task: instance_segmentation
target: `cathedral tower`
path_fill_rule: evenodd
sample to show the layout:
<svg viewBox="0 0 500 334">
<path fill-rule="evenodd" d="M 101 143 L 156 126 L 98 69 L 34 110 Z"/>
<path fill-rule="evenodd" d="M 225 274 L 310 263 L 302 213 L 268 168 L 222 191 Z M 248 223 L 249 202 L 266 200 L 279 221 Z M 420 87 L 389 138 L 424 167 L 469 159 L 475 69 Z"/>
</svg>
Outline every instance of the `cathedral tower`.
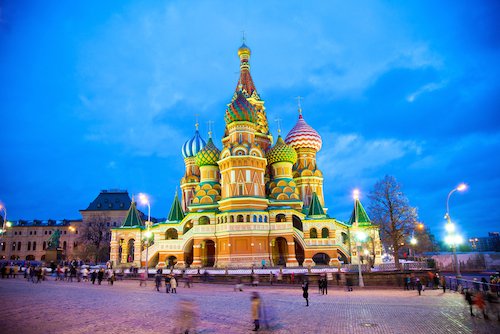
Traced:
<svg viewBox="0 0 500 334">
<path fill-rule="evenodd" d="M 321 171 L 317 168 L 316 159 L 316 153 L 321 149 L 322 143 L 320 135 L 310 126 L 306 123 L 302 115 L 302 110 L 299 104 L 299 118 L 296 124 L 288 134 L 285 140 L 285 142 L 296 150 L 298 158 L 293 168 L 293 176 L 299 191 L 300 197 L 306 207 L 310 206 L 313 193 L 316 193 L 321 204 L 324 206 L 323 185 L 323 176 Z"/>
<path fill-rule="evenodd" d="M 185 142 L 182 148 L 182 154 L 184 158 L 185 168 L 185 174 L 181 180 L 182 202 L 182 209 L 187 213 L 189 205 L 191 205 L 195 193 L 195 189 L 200 181 L 200 171 L 195 162 L 195 155 L 207 144 L 200 135 L 198 129 L 198 122 L 194 125 L 196 126 L 195 134 L 192 138 Z"/>
</svg>

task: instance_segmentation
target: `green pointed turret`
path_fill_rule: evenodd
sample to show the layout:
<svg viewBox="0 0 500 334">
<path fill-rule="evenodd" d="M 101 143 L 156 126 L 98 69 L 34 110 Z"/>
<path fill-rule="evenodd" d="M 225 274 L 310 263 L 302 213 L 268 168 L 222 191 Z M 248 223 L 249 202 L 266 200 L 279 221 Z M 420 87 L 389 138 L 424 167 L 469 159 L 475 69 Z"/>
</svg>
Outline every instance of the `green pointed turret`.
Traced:
<svg viewBox="0 0 500 334">
<path fill-rule="evenodd" d="M 122 227 L 142 227 L 143 223 L 139 213 L 136 207 L 134 200 L 132 200 L 131 204 L 126 217 L 123 222 L 121 226 Z"/>
<path fill-rule="evenodd" d="M 323 208 L 317 195 L 315 191 L 312 195 L 312 197 L 307 216 L 314 218 L 318 218 L 326 216 L 324 212 Z"/>
<path fill-rule="evenodd" d="M 361 203 L 358 198 L 355 201 L 355 206 L 348 222 L 351 226 L 352 225 L 356 222 L 356 215 L 357 217 L 357 221 L 359 226 L 367 225 L 371 225 L 371 221 Z"/>
<path fill-rule="evenodd" d="M 172 204 L 167 220 L 170 221 L 181 221 L 184 217 L 185 216 L 177 194 L 177 192 L 176 192 L 173 203 Z"/>
</svg>

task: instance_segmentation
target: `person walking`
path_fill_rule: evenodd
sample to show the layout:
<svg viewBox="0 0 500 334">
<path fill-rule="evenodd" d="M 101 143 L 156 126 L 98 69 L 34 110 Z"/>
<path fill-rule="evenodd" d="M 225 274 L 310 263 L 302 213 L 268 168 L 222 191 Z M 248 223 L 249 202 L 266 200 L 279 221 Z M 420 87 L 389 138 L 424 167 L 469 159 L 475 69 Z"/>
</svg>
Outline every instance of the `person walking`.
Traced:
<svg viewBox="0 0 500 334">
<path fill-rule="evenodd" d="M 155 276 L 155 283 L 156 289 L 159 293 L 160 290 L 162 278 L 161 274 L 157 273 Z"/>
<path fill-rule="evenodd" d="M 260 308 L 261 302 L 259 294 L 257 292 L 253 292 L 251 298 L 251 311 L 252 317 L 254 324 L 254 329 L 251 331 L 258 331 L 260 327 Z"/>
<path fill-rule="evenodd" d="M 470 315 L 473 316 L 474 316 L 473 309 L 473 295 L 470 291 L 470 290 L 466 288 L 465 287 L 464 292 L 465 290 L 464 297 L 466 301 L 469 306 L 470 310 Z"/>
<path fill-rule="evenodd" d="M 93 270 L 91 273 L 91 280 L 92 284 L 95 284 L 95 282 L 97 278 L 97 274 L 96 270 Z"/>
<path fill-rule="evenodd" d="M 97 274 L 98 285 L 101 285 L 102 281 L 104 277 L 104 270 L 101 268 Z"/>
<path fill-rule="evenodd" d="M 177 282 L 177 281 L 174 275 L 172 275 L 170 279 L 171 292 L 176 294 Z"/>
<path fill-rule="evenodd" d="M 171 288 L 170 281 L 170 277 L 171 279 L 170 275 L 166 275 L 164 279 L 165 283 L 166 291 L 166 293 L 170 293 Z"/>
<path fill-rule="evenodd" d="M 444 294 L 446 291 L 446 279 L 444 275 L 442 276 L 441 277 L 441 284 L 443 291 Z"/>
<path fill-rule="evenodd" d="M 308 293 L 308 291 L 309 285 L 307 280 L 306 280 L 302 283 L 303 297 L 306 301 L 306 306 L 309 306 Z"/>
<path fill-rule="evenodd" d="M 147 286 L 147 283 L 148 273 L 146 269 L 141 275 L 140 278 L 140 288 L 142 285 Z"/>
<path fill-rule="evenodd" d="M 423 286 L 419 278 L 416 279 L 417 288 L 419 296 L 420 296 L 423 288 Z"/>
</svg>

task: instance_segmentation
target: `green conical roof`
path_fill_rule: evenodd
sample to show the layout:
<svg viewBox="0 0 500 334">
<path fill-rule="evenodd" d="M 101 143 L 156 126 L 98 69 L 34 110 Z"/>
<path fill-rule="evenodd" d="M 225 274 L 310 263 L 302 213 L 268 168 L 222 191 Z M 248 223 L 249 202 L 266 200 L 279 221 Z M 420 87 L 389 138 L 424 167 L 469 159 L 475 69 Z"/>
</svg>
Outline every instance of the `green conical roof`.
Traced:
<svg viewBox="0 0 500 334">
<path fill-rule="evenodd" d="M 121 226 L 122 227 L 139 227 L 143 226 L 143 223 L 134 201 L 132 200 L 131 204 L 126 217 Z"/>
<path fill-rule="evenodd" d="M 178 197 L 177 192 L 176 192 L 173 203 L 172 204 L 167 220 L 170 221 L 181 221 L 184 217 L 185 216 L 180 202 Z"/>
<path fill-rule="evenodd" d="M 371 225 L 371 221 L 368 216 L 359 199 L 355 199 L 355 206 L 348 222 L 351 226 L 352 225 L 356 222 L 356 214 L 357 216 L 357 221 L 359 225 Z"/>
<path fill-rule="evenodd" d="M 325 216 L 325 214 L 319 199 L 315 191 L 312 196 L 312 197 L 308 212 L 308 216 L 314 217 L 315 216 Z"/>
</svg>

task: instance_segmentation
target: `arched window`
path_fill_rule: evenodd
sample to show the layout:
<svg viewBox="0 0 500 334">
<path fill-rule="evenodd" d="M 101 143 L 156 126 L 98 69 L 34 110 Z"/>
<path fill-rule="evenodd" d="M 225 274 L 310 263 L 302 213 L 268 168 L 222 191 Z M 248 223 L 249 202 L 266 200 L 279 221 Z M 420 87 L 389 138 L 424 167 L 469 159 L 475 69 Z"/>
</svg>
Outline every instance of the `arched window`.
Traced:
<svg viewBox="0 0 500 334">
<path fill-rule="evenodd" d="M 29 241 L 27 245 L 27 250 L 30 251 L 31 249 L 31 242 Z"/>
<path fill-rule="evenodd" d="M 286 218 L 285 214 L 278 214 L 276 217 L 276 222 L 286 222 Z"/>
<path fill-rule="evenodd" d="M 173 228 L 169 228 L 166 232 L 166 240 L 178 239 L 178 234 L 177 230 Z"/>
<path fill-rule="evenodd" d="M 46 241 L 44 241 L 42 245 L 42 249 L 45 250 L 46 248 Z"/>
<path fill-rule="evenodd" d="M 67 246 L 67 242 L 65 240 L 63 243 L 63 250 L 66 250 Z"/>
<path fill-rule="evenodd" d="M 342 240 L 342 242 L 343 244 L 347 244 L 348 242 L 348 235 L 346 233 L 342 232 L 341 234 Z"/>
<path fill-rule="evenodd" d="M 237 222 L 244 222 L 244 220 L 243 215 L 238 215 L 237 218 Z"/>
<path fill-rule="evenodd" d="M 250 215 L 247 215 L 246 220 L 246 222 L 250 222 Z"/>
<path fill-rule="evenodd" d="M 264 222 L 267 222 L 267 216 L 264 216 Z"/>
<path fill-rule="evenodd" d="M 36 241 L 34 241 L 32 245 L 32 248 L 34 252 L 36 249 Z"/>
<path fill-rule="evenodd" d="M 257 216 L 255 215 L 253 215 L 253 222 L 257 222 Z"/>
<path fill-rule="evenodd" d="M 230 216 L 230 223 L 234 223 L 234 216 Z"/>
<path fill-rule="evenodd" d="M 293 226 L 293 227 L 301 231 L 303 231 L 303 225 L 301 220 L 298 216 L 294 215 L 292 216 Z"/>
<path fill-rule="evenodd" d="M 262 216 L 259 216 L 259 222 L 262 222 Z"/>
<path fill-rule="evenodd" d="M 201 225 L 208 225 L 210 224 L 210 220 L 209 217 L 205 216 L 203 216 L 199 218 L 198 224 Z"/>
<path fill-rule="evenodd" d="M 325 227 L 325 228 L 322 229 L 321 234 L 322 238 L 329 238 L 329 229 Z"/>
<path fill-rule="evenodd" d="M 319 237 L 317 235 L 317 230 L 315 228 L 311 228 L 310 231 L 310 238 L 315 238 Z"/>
</svg>

